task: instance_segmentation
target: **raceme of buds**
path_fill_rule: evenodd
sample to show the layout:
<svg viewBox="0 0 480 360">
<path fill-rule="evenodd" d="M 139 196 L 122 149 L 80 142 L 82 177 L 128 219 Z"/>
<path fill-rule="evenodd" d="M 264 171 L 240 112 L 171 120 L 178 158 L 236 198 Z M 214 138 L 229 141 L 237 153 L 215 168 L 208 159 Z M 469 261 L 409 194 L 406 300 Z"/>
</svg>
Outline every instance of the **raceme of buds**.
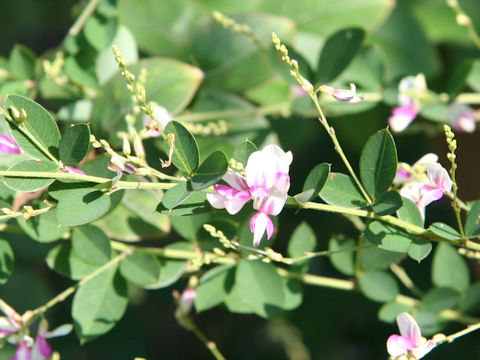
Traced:
<svg viewBox="0 0 480 360">
<path fill-rule="evenodd" d="M 330 86 L 324 85 L 320 86 L 318 90 L 326 94 L 333 96 L 336 100 L 344 102 L 357 103 L 363 101 L 364 97 L 356 94 L 356 88 L 355 84 L 351 83 L 349 90 L 337 89 Z"/>
<path fill-rule="evenodd" d="M 165 108 L 154 102 L 150 102 L 150 106 L 153 115 L 153 119 L 148 115 L 145 114 L 143 117 L 143 121 L 147 131 L 147 134 L 152 137 L 156 137 L 160 135 L 158 129 L 164 131 L 170 121 L 172 121 L 173 117 Z"/>
<path fill-rule="evenodd" d="M 0 152 L 2 152 L 8 154 L 17 154 L 21 153 L 21 150 L 17 143 L 9 136 L 8 135 L 0 134 Z"/>
<path fill-rule="evenodd" d="M 412 355 L 414 359 L 420 359 L 432 350 L 436 346 L 436 342 L 433 340 L 427 340 L 421 336 L 421 332 L 419 327 L 414 318 L 410 314 L 403 312 L 397 316 L 397 323 L 400 331 L 400 335 L 390 335 L 387 341 L 387 353 L 392 356 L 393 359 L 400 359 L 403 355 L 410 359 Z"/>
<path fill-rule="evenodd" d="M 225 209 L 232 215 L 238 213 L 249 200 L 253 198 L 253 208 L 259 211 L 250 219 L 250 228 L 254 236 L 253 241 L 254 246 L 258 246 L 264 233 L 267 232 L 267 239 L 271 238 L 274 232 L 274 224 L 268 215 L 278 215 L 284 207 L 290 185 L 289 167 L 292 161 L 292 153 L 284 151 L 276 145 L 268 145 L 263 150 L 252 153 L 249 158 L 245 170 L 245 176 L 231 169 L 221 178 L 230 186 L 219 184 L 214 185 L 215 193 L 207 194 L 207 199 L 214 208 Z"/>
</svg>

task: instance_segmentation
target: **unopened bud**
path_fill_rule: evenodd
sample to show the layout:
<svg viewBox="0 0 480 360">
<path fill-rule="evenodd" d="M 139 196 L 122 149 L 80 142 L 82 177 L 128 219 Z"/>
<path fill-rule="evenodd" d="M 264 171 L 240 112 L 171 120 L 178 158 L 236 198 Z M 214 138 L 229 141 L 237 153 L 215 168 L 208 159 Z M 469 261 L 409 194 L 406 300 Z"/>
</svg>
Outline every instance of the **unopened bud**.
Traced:
<svg viewBox="0 0 480 360">
<path fill-rule="evenodd" d="M 468 26 L 471 24 L 471 20 L 467 15 L 463 14 L 458 14 L 456 17 L 456 22 L 461 26 Z"/>
<path fill-rule="evenodd" d="M 127 134 L 123 134 L 123 138 L 122 151 L 126 156 L 129 156 L 131 153 L 131 147 L 127 136 L 125 135 Z"/>
</svg>

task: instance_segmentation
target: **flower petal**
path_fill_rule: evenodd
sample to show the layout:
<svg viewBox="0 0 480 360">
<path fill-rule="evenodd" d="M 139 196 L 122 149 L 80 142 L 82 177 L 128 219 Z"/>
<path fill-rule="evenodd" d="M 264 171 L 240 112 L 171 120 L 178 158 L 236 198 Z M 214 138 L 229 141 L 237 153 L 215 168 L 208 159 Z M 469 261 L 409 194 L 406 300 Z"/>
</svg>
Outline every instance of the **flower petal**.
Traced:
<svg viewBox="0 0 480 360">
<path fill-rule="evenodd" d="M 240 191 L 249 189 L 246 179 L 237 172 L 230 169 L 228 169 L 227 173 L 222 177 L 222 181 L 223 180 L 232 187 Z"/>
<path fill-rule="evenodd" d="M 3 152 L 9 154 L 18 154 L 21 152 L 20 148 L 14 140 L 9 136 L 2 134 L 0 134 L 0 152 Z"/>
<path fill-rule="evenodd" d="M 270 239 L 274 232 L 274 225 L 271 219 L 266 214 L 259 212 L 252 217 L 250 221 L 250 228 L 254 236 L 253 239 L 253 244 L 256 248 L 259 245 L 265 231 L 267 231 L 267 238 Z"/>
<path fill-rule="evenodd" d="M 415 347 L 415 345 L 412 340 L 407 337 L 398 335 L 391 335 L 387 340 L 387 351 L 389 355 L 396 357 L 407 353 L 407 352 Z"/>
<path fill-rule="evenodd" d="M 427 175 L 430 181 L 437 187 L 443 191 L 441 192 L 447 192 L 451 191 L 452 185 L 452 181 L 446 169 L 444 169 L 438 162 L 433 164 L 427 164 Z"/>
<path fill-rule="evenodd" d="M 25 342 L 21 342 L 18 346 L 14 356 L 13 360 L 31 360 L 31 354 L 30 349 L 26 343 Z"/>
<path fill-rule="evenodd" d="M 410 123 L 414 120 L 417 115 L 418 111 L 414 105 L 408 105 L 410 106 L 405 106 L 394 108 L 392 111 L 392 115 L 389 119 L 389 124 L 392 130 L 396 132 L 400 132 L 407 128 Z"/>
<path fill-rule="evenodd" d="M 433 340 L 428 340 L 428 341 L 412 350 L 412 354 L 414 355 L 416 359 L 420 359 L 426 355 L 428 353 L 436 346 L 436 342 Z"/>
<path fill-rule="evenodd" d="M 414 346 L 420 345 L 422 343 L 422 339 L 420 329 L 418 325 L 415 320 L 409 313 L 404 312 L 399 314 L 396 318 L 400 333 L 403 337 L 407 337 L 413 342 Z"/>
</svg>

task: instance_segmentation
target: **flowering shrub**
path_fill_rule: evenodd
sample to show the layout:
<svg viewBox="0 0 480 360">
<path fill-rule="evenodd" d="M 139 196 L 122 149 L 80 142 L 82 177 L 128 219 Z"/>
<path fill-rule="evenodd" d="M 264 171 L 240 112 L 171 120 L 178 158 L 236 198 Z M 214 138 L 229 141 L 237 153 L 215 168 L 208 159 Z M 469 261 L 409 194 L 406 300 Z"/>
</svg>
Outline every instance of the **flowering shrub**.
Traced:
<svg viewBox="0 0 480 360">
<path fill-rule="evenodd" d="M 448 344 L 479 329 L 480 195 L 463 184 L 476 177 L 476 165 L 468 166 L 468 144 L 474 142 L 480 99 L 479 4 L 466 0 L 399 2 L 387 0 L 357 0 L 346 5 L 334 0 L 230 3 L 207 1 L 154 2 L 127 0 L 89 0 L 58 47 L 37 55 L 23 45 L 14 46 L 8 58 L 0 59 L 0 311 L 0 357 L 18 360 L 100 357 L 194 358 L 373 358 L 410 359 L 449 357 L 457 348 Z M 351 340 L 345 334 L 357 321 L 362 324 Z M 231 345 L 232 339 L 246 340 L 250 346 Z M 136 345 L 150 343 L 149 350 L 142 354 Z M 400 334 L 390 335 L 396 319 Z M 103 351 L 90 348 L 105 341 Z M 466 344 L 463 350 L 471 356 L 474 351 Z M 168 322 L 175 319 L 182 331 Z"/>
</svg>

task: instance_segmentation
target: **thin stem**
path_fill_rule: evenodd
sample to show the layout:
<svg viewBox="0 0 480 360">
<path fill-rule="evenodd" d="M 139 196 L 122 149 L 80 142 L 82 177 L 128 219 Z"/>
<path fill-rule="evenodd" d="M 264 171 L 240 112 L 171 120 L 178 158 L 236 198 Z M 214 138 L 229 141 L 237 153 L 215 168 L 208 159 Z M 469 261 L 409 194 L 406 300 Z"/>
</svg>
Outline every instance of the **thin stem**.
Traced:
<svg viewBox="0 0 480 360">
<path fill-rule="evenodd" d="M 75 22 L 70 28 L 68 32 L 68 36 L 75 36 L 81 31 L 88 19 L 94 12 L 96 8 L 99 4 L 101 0 L 90 0 L 89 2 L 83 10 L 82 12 Z"/>
<path fill-rule="evenodd" d="M 450 343 L 461 337 L 477 330 L 480 329 L 480 323 L 475 324 L 471 325 L 470 325 L 466 328 L 451 335 L 447 336 L 443 342 L 448 342 Z"/>
<path fill-rule="evenodd" d="M 330 137 L 334 145 L 334 147 L 344 163 L 348 171 L 352 177 L 363 196 L 370 205 L 372 204 L 372 200 L 366 192 L 361 183 L 356 175 L 343 150 L 336 136 L 334 128 L 329 125 L 327 120 L 323 112 L 319 103 L 318 98 L 315 92 L 311 91 L 309 94 L 320 116 L 319 121 L 325 129 Z"/>
<path fill-rule="evenodd" d="M 45 304 L 35 309 L 30 313 L 30 318 L 32 322 L 36 316 L 44 313 L 59 302 L 63 302 L 67 297 L 74 293 L 77 289 L 85 284 L 94 278 L 118 263 L 131 254 L 131 251 L 124 251 L 91 273 L 86 276 L 81 280 L 63 291 Z"/>
<path fill-rule="evenodd" d="M 254 108 L 238 109 L 234 109 L 215 111 L 195 113 L 185 113 L 181 115 L 174 117 L 174 120 L 181 122 L 199 122 L 211 120 L 215 120 L 221 118 L 229 118 L 239 116 L 252 116 L 269 115 L 274 114 L 283 113 L 289 110 L 290 103 L 286 102 Z"/>
<path fill-rule="evenodd" d="M 403 284 L 406 288 L 410 290 L 414 295 L 421 297 L 424 293 L 417 287 L 415 285 L 404 269 L 404 268 L 400 266 L 393 262 L 390 266 L 391 271 L 392 271 Z"/>
<path fill-rule="evenodd" d="M 0 221 L 24 216 L 33 217 L 49 211 L 55 208 L 55 206 L 50 206 L 43 208 L 31 211 L 32 212 L 21 212 L 23 211 L 15 212 L 11 211 L 13 212 L 4 215 L 0 215 Z M 5 228 L 0 229 L 2 231 L 8 231 L 6 226 Z"/>
</svg>

